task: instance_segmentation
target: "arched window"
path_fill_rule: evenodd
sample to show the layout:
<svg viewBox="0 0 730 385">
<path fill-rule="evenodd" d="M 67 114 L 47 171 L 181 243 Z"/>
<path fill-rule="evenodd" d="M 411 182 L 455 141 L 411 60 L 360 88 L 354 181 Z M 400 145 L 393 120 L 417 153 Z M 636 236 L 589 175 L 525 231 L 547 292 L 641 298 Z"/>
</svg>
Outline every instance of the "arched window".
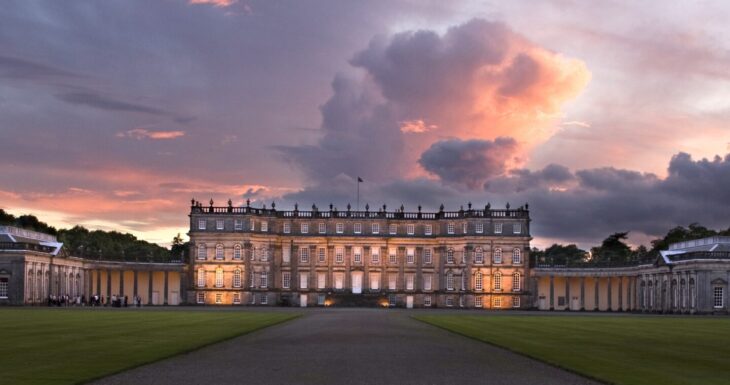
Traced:
<svg viewBox="0 0 730 385">
<path fill-rule="evenodd" d="M 41 271 L 39 270 L 36 275 L 36 284 L 35 295 L 38 300 L 45 298 L 43 287 L 43 276 Z"/>
<path fill-rule="evenodd" d="M 496 272 L 494 275 L 494 290 L 501 290 L 501 280 L 502 276 L 501 272 Z"/>
<path fill-rule="evenodd" d="M 200 287 L 205 287 L 206 283 L 206 277 L 205 275 L 206 273 L 203 267 L 198 269 L 197 282 L 197 286 Z"/>
<path fill-rule="evenodd" d="M 450 270 L 447 274 L 446 278 L 446 282 L 447 290 L 454 290 L 454 279 L 453 274 Z"/>
<path fill-rule="evenodd" d="M 493 263 L 497 264 L 501 264 L 502 262 L 502 249 L 500 248 L 496 248 L 494 251 L 493 259 Z"/>
<path fill-rule="evenodd" d="M 223 280 L 224 276 L 223 273 L 223 269 L 219 267 L 219 268 L 216 269 L 215 274 L 215 286 L 219 288 L 224 286 L 223 283 L 224 283 Z"/>
<path fill-rule="evenodd" d="M 237 288 L 241 287 L 242 276 L 241 271 L 240 269 L 236 269 L 235 271 L 234 269 L 233 280 L 233 286 Z"/>
<path fill-rule="evenodd" d="M 484 263 L 484 253 L 482 248 L 481 247 L 477 247 L 475 250 L 475 263 L 480 264 Z"/>
<path fill-rule="evenodd" d="M 215 249 L 216 251 L 215 258 L 218 259 L 224 259 L 224 248 L 222 244 L 217 244 Z"/>
<path fill-rule="evenodd" d="M 515 248 L 513 249 L 512 262 L 514 264 L 521 264 L 521 251 L 519 248 Z"/>
<path fill-rule="evenodd" d="M 481 272 L 477 272 L 475 275 L 475 290 L 478 291 L 482 291 L 483 289 L 483 280 Z"/>
<path fill-rule="evenodd" d="M 199 246 L 198 244 L 198 249 L 197 258 L 202 260 L 207 259 L 207 249 L 205 244 L 200 244 Z"/>
<path fill-rule="evenodd" d="M 521 275 L 519 272 L 515 272 L 513 275 L 513 291 L 520 291 L 521 289 Z"/>
<path fill-rule="evenodd" d="M 241 250 L 241 245 L 239 244 L 235 244 L 234 247 L 234 259 L 236 259 L 240 260 L 242 256 Z"/>
<path fill-rule="evenodd" d="M 450 248 L 447 251 L 447 263 L 453 264 L 455 262 L 454 259 L 454 250 Z"/>
</svg>

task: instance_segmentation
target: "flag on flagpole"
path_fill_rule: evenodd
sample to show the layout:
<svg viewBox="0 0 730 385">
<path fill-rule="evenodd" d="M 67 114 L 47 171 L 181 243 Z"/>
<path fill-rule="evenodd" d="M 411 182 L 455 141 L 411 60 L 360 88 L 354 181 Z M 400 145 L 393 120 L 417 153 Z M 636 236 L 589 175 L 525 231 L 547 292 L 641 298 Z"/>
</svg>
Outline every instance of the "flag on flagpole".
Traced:
<svg viewBox="0 0 730 385">
<path fill-rule="evenodd" d="M 362 178 L 358 176 L 357 180 L 359 184 L 359 182 L 364 182 Z"/>
</svg>

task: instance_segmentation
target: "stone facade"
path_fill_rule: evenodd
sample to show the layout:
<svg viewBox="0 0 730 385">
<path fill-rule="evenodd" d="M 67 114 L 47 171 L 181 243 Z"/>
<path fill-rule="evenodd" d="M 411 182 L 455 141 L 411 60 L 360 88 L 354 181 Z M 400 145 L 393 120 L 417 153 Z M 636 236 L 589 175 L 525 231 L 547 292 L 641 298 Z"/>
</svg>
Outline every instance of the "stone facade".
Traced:
<svg viewBox="0 0 730 385">
<path fill-rule="evenodd" d="M 205 206 L 193 201 L 190 214 L 190 283 L 187 301 L 191 303 L 230 305 L 357 306 L 530 308 L 529 294 L 524 285 L 529 274 L 530 219 L 527 207 L 512 209 L 470 208 L 454 212 L 388 212 L 384 208 L 377 211 L 339 211 L 334 207 L 322 212 L 315 207 L 310 211 L 280 211 L 262 208 Z"/>
</svg>

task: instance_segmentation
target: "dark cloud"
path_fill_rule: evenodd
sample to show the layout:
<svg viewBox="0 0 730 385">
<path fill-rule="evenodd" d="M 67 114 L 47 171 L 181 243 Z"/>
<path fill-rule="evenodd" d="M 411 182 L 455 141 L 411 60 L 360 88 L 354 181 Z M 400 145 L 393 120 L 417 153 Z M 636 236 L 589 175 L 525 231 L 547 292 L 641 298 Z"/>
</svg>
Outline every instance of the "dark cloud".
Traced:
<svg viewBox="0 0 730 385">
<path fill-rule="evenodd" d="M 501 193 L 521 192 L 527 190 L 540 188 L 549 189 L 555 189 L 564 188 L 568 186 L 576 179 L 573 173 L 565 166 L 556 164 L 550 164 L 541 170 L 533 171 L 526 169 L 517 169 L 509 170 L 508 176 L 491 179 L 484 184 L 484 189 L 490 192 Z"/>
<path fill-rule="evenodd" d="M 58 99 L 71 104 L 82 105 L 98 109 L 110 111 L 133 112 L 150 114 L 155 115 L 166 115 L 166 112 L 157 108 L 123 101 L 112 98 L 91 92 L 69 92 L 56 95 Z"/>
<path fill-rule="evenodd" d="M 76 77 L 77 75 L 67 71 L 50 66 L 14 57 L 0 55 L 0 77 L 14 79 L 28 79 L 32 80 L 65 77 Z"/>
<path fill-rule="evenodd" d="M 427 171 L 438 176 L 444 183 L 457 183 L 472 189 L 480 187 L 489 179 L 503 174 L 506 170 L 507 165 L 511 160 L 517 148 L 515 139 L 500 137 L 493 141 L 485 140 L 465 140 L 453 139 L 440 141 L 435 143 L 421 155 L 419 162 Z"/>
</svg>

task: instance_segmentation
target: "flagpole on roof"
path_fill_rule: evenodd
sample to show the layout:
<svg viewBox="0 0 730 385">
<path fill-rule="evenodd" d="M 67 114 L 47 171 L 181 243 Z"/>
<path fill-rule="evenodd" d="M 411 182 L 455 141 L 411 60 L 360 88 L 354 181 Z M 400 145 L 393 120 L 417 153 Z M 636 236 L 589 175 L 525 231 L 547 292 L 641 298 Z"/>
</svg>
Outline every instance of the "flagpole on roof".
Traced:
<svg viewBox="0 0 730 385">
<path fill-rule="evenodd" d="M 357 179 L 357 196 L 356 201 L 357 211 L 361 210 L 360 209 L 359 204 L 359 184 L 364 181 L 363 180 L 362 178 L 358 176 Z"/>
</svg>

